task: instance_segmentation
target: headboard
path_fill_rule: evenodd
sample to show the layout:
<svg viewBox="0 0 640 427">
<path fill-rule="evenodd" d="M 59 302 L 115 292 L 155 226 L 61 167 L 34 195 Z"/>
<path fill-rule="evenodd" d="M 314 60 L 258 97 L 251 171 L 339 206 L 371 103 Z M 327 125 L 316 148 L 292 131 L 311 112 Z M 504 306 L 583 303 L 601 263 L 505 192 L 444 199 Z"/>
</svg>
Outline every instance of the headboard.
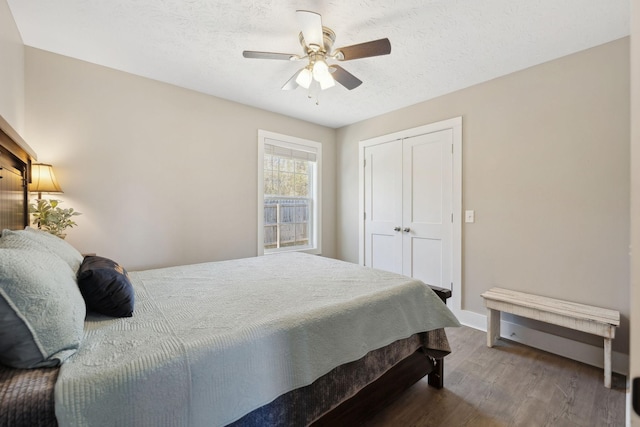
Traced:
<svg viewBox="0 0 640 427">
<path fill-rule="evenodd" d="M 35 158 L 35 154 L 31 149 L 4 119 L 0 115 L 0 229 L 23 229 L 28 223 L 28 191 L 27 184 L 30 179 L 31 163 Z"/>
</svg>

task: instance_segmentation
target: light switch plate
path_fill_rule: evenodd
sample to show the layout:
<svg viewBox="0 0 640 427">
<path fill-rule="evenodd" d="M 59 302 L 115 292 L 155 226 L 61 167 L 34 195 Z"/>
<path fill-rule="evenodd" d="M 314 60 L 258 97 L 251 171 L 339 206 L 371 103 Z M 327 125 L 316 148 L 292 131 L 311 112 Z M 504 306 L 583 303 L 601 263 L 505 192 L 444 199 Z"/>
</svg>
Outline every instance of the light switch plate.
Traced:
<svg viewBox="0 0 640 427">
<path fill-rule="evenodd" d="M 468 223 L 474 223 L 475 221 L 475 211 L 473 210 L 466 210 L 465 213 L 465 222 Z"/>
</svg>

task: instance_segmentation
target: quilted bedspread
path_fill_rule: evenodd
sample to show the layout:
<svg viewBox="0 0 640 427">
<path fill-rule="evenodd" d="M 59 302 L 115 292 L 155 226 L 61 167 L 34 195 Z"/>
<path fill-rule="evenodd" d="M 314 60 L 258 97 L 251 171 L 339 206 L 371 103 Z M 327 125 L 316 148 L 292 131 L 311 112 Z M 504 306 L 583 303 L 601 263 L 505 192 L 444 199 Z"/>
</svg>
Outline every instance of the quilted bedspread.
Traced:
<svg viewBox="0 0 640 427">
<path fill-rule="evenodd" d="M 459 325 L 454 316 L 431 290 L 421 282 L 403 276 L 298 252 L 237 260 L 175 267 L 129 273 L 135 290 L 136 308 L 133 317 L 118 319 L 96 316 L 87 318 L 84 338 L 79 351 L 62 366 L 55 389 L 56 415 L 61 426 L 212 426 L 228 424 L 286 392 L 309 384 L 338 365 L 359 359 L 372 350 L 419 332 Z"/>
</svg>

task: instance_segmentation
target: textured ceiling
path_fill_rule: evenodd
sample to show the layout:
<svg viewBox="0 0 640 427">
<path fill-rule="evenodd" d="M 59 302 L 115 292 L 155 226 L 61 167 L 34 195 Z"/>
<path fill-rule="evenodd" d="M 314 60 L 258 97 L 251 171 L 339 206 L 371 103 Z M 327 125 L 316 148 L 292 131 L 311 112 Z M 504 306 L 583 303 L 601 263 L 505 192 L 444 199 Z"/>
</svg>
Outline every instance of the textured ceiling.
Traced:
<svg viewBox="0 0 640 427">
<path fill-rule="evenodd" d="M 25 45 L 76 58 L 331 127 L 339 127 L 391 111 L 629 35 L 629 0 L 405 0 L 397 1 L 367 0 L 317 1 L 201 0 L 7 0 Z M 342 66 L 365 82 L 351 92 L 338 85 L 320 93 L 318 106 L 301 87 L 294 91 L 280 91 L 281 86 L 304 64 L 300 62 L 248 59 L 242 57 L 242 50 L 253 50 L 301 54 L 295 11 L 299 8 L 322 14 L 323 24 L 337 32 L 336 47 L 389 37 L 392 47 L 391 55 L 342 62 Z"/>
</svg>

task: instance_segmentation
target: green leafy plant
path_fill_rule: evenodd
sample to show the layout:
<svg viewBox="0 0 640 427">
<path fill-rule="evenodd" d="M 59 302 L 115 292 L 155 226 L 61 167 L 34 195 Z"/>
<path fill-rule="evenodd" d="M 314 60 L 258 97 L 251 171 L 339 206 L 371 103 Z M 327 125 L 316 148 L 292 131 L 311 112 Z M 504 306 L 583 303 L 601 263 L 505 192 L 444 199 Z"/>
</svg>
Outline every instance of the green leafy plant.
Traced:
<svg viewBox="0 0 640 427">
<path fill-rule="evenodd" d="M 49 200 L 43 199 L 37 199 L 35 204 L 29 204 L 29 211 L 33 216 L 33 224 L 46 231 L 63 239 L 67 235 L 63 233 L 66 228 L 71 228 L 77 225 L 71 218 L 82 213 L 77 212 L 72 208 L 64 209 L 58 206 L 61 202 L 54 199 Z"/>
</svg>

